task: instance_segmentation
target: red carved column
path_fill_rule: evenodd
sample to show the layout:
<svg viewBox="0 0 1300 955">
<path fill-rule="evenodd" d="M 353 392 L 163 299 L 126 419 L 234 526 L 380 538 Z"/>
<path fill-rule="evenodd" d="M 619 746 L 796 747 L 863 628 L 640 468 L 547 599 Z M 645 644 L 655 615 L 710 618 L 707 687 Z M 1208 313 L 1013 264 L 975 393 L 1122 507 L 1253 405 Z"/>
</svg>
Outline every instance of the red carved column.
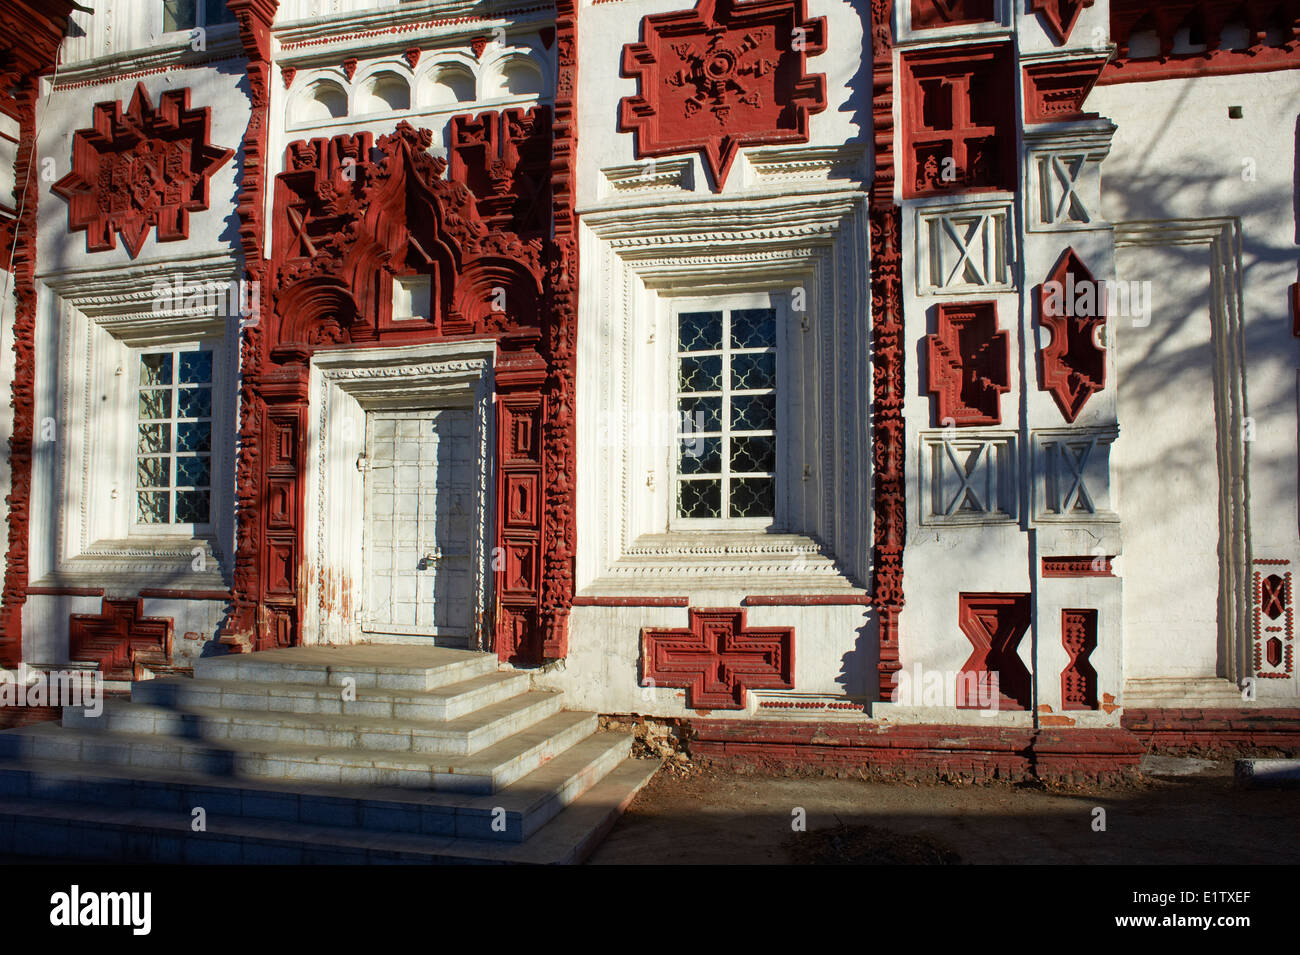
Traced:
<svg viewBox="0 0 1300 955">
<path fill-rule="evenodd" d="M 553 250 L 546 276 L 547 317 L 544 342 L 548 367 L 543 435 L 545 499 L 540 602 L 541 657 L 556 660 L 567 655 L 567 626 L 574 589 L 574 551 L 576 539 L 575 498 L 576 455 L 574 393 L 579 258 L 574 188 L 577 136 L 576 113 L 577 71 L 577 0 L 558 0 L 556 8 L 557 80 L 555 97 L 551 170 Z"/>
<path fill-rule="evenodd" d="M 22 659 L 22 613 L 28 581 L 28 546 L 33 438 L 34 434 L 36 296 L 35 273 L 38 178 L 34 173 L 36 78 L 32 77 L 15 93 L 15 104 L 20 130 L 15 171 L 15 203 L 21 210 L 5 245 L 12 250 L 11 267 L 14 308 L 15 373 L 12 387 L 13 427 L 9 445 L 11 491 L 5 500 L 8 506 L 8 549 L 2 601 L 0 605 L 0 666 L 15 667 Z"/>
<path fill-rule="evenodd" d="M 905 534 L 904 427 L 902 412 L 904 396 L 904 357 L 902 287 L 901 217 L 894 200 L 894 154 L 892 34 L 890 23 L 892 4 L 887 0 L 872 0 L 871 15 L 875 176 L 870 199 L 870 245 L 873 401 L 872 422 L 872 474 L 874 490 L 872 601 L 877 613 L 880 644 L 878 667 L 880 700 L 890 700 L 900 665 L 898 617 L 903 605 L 902 563 Z"/>
<path fill-rule="evenodd" d="M 236 473 L 236 542 L 234 562 L 231 612 L 223 626 L 221 640 L 235 650 L 259 648 L 275 644 L 258 612 L 262 576 L 259 558 L 261 551 L 261 437 L 264 433 L 264 412 L 259 395 L 259 381 L 264 363 L 264 331 L 257 315 L 243 325 L 240 349 L 241 378 Z M 270 90 L 270 28 L 279 0 L 226 0 L 238 23 L 241 40 L 248 58 L 246 66 L 251 101 L 237 201 L 246 281 L 258 284 L 260 308 L 268 314 L 274 306 L 264 251 L 265 226 L 263 216 L 268 160 L 267 148 Z"/>
<path fill-rule="evenodd" d="M 0 0 L 0 92 L 0 110 L 19 122 L 19 141 L 14 169 L 13 203 L 18 217 L 0 228 L 0 241 L 5 251 L 0 267 L 11 274 L 13 281 L 4 283 L 14 296 L 14 337 L 15 369 L 10 402 L 13 409 L 13 427 L 8 449 L 11 481 L 8 503 L 8 533 L 6 565 L 0 607 L 0 666 L 11 667 L 22 661 L 22 609 L 27 597 L 29 517 L 34 426 L 36 293 L 35 278 L 37 207 L 40 181 L 35 153 L 38 76 L 51 70 L 73 6 L 65 0 Z"/>
</svg>

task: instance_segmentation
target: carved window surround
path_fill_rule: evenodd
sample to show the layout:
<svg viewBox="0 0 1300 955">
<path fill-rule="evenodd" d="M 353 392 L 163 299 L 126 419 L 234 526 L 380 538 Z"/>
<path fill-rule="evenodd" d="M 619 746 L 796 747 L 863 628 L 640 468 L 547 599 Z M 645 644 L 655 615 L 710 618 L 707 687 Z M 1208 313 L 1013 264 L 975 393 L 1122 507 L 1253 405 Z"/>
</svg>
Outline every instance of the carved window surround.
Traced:
<svg viewBox="0 0 1300 955">
<path fill-rule="evenodd" d="M 40 275 L 41 327 L 46 330 L 37 347 L 38 376 L 59 385 L 37 395 L 30 580 L 38 586 L 74 586 L 89 580 L 110 594 L 135 595 L 144 586 L 217 591 L 227 589 L 225 562 L 233 549 L 233 490 L 237 352 L 231 346 L 239 321 L 226 315 L 227 298 L 214 310 L 177 307 L 155 295 L 154 284 L 178 276 L 190 287 L 218 283 L 224 288 L 239 280 L 234 261 L 220 256 L 189 256 L 103 271 L 69 271 Z M 214 350 L 211 532 L 195 536 L 157 530 L 142 532 L 134 528 L 133 478 L 139 348 L 203 342 Z M 55 441 L 41 441 L 42 427 L 52 427 Z"/>
<path fill-rule="evenodd" d="M 871 513 L 868 476 L 856 462 L 869 458 L 868 437 L 861 423 L 869 419 L 870 377 L 866 331 L 860 317 L 868 309 L 866 212 L 861 191 L 838 189 L 756 199 L 663 203 L 647 209 L 627 201 L 583 214 L 583 286 L 580 298 L 578 392 L 579 456 L 593 465 L 579 474 L 578 586 L 581 593 L 628 593 L 638 580 L 651 589 L 673 577 L 674 594 L 721 586 L 708 569 L 740 579 L 756 573 L 765 577 L 764 592 L 788 581 L 793 570 L 805 592 L 851 588 L 866 578 L 869 565 Z M 799 487 L 784 530 L 769 534 L 668 532 L 664 525 L 670 488 L 667 456 L 650 447 L 612 448 L 601 433 L 632 434 L 633 416 L 651 407 L 670 411 L 669 317 L 675 298 L 740 295 L 780 296 L 791 308 L 789 326 L 798 369 L 792 411 L 802 422 L 802 449 L 791 453 L 790 471 Z M 792 292 L 803 290 L 805 311 L 793 310 Z"/>
<path fill-rule="evenodd" d="M 415 410 L 444 407 L 471 407 L 475 409 L 477 461 L 474 525 L 478 530 L 473 546 L 474 620 L 488 621 L 492 596 L 490 562 L 493 516 L 494 445 L 493 374 L 496 346 L 494 341 L 456 341 L 413 346 L 317 351 L 311 359 L 309 426 L 306 441 L 306 480 L 303 554 L 307 580 L 302 633 L 307 643 L 354 643 L 361 638 L 356 613 L 363 611 L 362 508 L 340 504 L 364 499 L 363 476 L 356 463 L 365 449 L 366 415 L 369 410 Z"/>
</svg>

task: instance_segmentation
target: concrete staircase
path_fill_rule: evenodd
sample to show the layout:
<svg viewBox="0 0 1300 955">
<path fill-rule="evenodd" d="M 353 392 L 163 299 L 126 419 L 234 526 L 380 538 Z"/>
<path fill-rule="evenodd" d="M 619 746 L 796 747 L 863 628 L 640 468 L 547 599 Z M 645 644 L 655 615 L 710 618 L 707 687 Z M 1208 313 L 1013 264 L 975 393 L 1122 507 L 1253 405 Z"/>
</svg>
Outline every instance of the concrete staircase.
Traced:
<svg viewBox="0 0 1300 955">
<path fill-rule="evenodd" d="M 589 853 L 660 764 L 630 758 L 630 736 L 598 731 L 596 714 L 563 710 L 560 692 L 531 688 L 528 673 L 498 670 L 494 655 L 430 647 L 365 645 L 353 647 L 308 647 L 200 659 L 193 678 L 164 678 L 134 683 L 130 702 L 109 701 L 96 719 L 68 707 L 61 726 L 44 724 L 0 732 L 0 855 L 178 863 L 284 863 L 457 862 L 578 863 Z M 202 808 L 206 831 L 194 830 Z"/>
</svg>

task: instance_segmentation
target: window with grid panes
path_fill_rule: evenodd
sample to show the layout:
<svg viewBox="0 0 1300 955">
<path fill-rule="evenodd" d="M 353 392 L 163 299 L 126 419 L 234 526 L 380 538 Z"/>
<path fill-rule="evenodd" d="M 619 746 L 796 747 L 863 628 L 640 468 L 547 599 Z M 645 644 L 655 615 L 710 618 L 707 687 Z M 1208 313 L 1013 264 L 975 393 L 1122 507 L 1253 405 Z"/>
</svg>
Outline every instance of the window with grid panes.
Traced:
<svg viewBox="0 0 1300 955">
<path fill-rule="evenodd" d="M 202 349 L 181 349 L 139 354 L 135 524 L 151 526 L 210 524 L 212 456 L 212 351 Z"/>
<path fill-rule="evenodd" d="M 163 32 L 177 32 L 235 22 L 235 18 L 227 6 L 225 0 L 163 0 Z"/>
<path fill-rule="evenodd" d="M 685 311 L 678 314 L 676 366 L 679 423 L 675 482 L 677 519 L 733 520 L 774 518 L 775 512 L 777 394 L 776 365 L 777 316 L 774 308 L 736 308 L 705 311 Z"/>
</svg>

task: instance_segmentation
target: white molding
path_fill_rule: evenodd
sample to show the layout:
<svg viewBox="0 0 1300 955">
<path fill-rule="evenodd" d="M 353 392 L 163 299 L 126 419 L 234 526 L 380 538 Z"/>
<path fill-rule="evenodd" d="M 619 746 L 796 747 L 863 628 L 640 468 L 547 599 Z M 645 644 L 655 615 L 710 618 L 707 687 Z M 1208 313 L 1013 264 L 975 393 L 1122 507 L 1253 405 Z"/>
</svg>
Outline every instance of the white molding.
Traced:
<svg viewBox="0 0 1300 955">
<path fill-rule="evenodd" d="M 1198 219 L 1142 220 L 1115 223 L 1115 248 L 1171 247 L 1180 246 L 1206 247 L 1210 255 L 1211 280 L 1210 287 L 1211 344 L 1215 358 L 1213 383 L 1219 493 L 1219 651 L 1226 671 L 1223 675 L 1234 683 L 1250 673 L 1250 589 L 1251 551 L 1249 511 L 1249 443 L 1244 440 L 1243 422 L 1248 415 L 1244 335 L 1242 239 L 1241 220 L 1236 217 L 1210 217 Z"/>
<path fill-rule="evenodd" d="M 857 188 L 818 188 L 796 193 L 666 201 L 662 191 L 591 206 L 581 217 L 582 256 L 597 267 L 583 270 L 579 326 L 579 457 L 595 463 L 579 475 L 578 585 L 581 593 L 612 593 L 671 584 L 675 593 L 707 590 L 728 576 L 747 588 L 806 587 L 808 592 L 849 589 L 869 577 L 871 503 L 868 471 L 849 462 L 869 460 L 870 393 L 866 196 Z M 613 453 L 599 444 L 599 424 L 606 415 L 630 433 L 634 413 L 666 405 L 671 375 L 666 329 L 673 300 L 760 294 L 789 296 L 796 287 L 804 289 L 808 327 L 793 314 L 786 337 L 794 336 L 800 366 L 787 397 L 798 400 L 803 444 L 793 453 L 795 479 L 809 477 L 787 518 L 796 550 L 779 534 L 716 554 L 701 545 L 669 546 L 653 516 L 667 512 L 670 482 L 652 452 Z M 797 557 L 806 563 L 791 576 L 791 561 Z"/>
</svg>

